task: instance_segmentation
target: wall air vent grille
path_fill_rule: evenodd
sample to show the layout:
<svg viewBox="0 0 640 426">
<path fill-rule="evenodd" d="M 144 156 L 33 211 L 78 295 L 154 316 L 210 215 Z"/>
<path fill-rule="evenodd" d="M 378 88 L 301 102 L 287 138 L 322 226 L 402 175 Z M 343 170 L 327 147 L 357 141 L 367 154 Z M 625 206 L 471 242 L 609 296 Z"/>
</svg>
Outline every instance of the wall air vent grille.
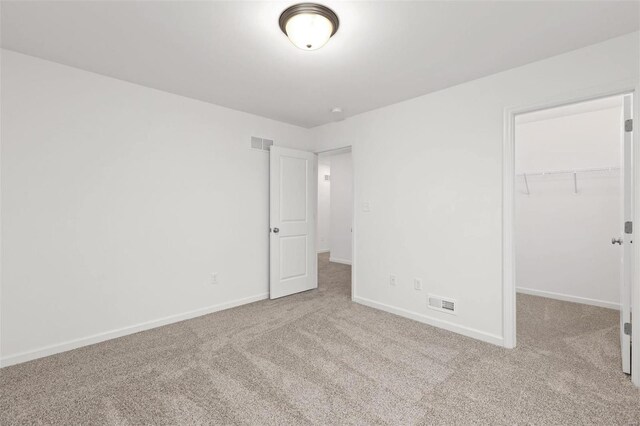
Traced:
<svg viewBox="0 0 640 426">
<path fill-rule="evenodd" d="M 252 135 L 250 145 L 251 149 L 252 149 L 269 152 L 270 151 L 270 147 L 274 144 L 274 141 L 270 139 L 261 138 L 253 136 Z"/>
<path fill-rule="evenodd" d="M 452 299 L 444 298 L 439 296 L 429 295 L 428 298 L 428 308 L 452 314 L 456 314 L 456 301 Z"/>
<path fill-rule="evenodd" d="M 262 150 L 262 139 L 257 137 L 251 137 L 251 148 L 253 149 Z"/>
<path fill-rule="evenodd" d="M 443 300 L 442 303 L 442 309 L 448 310 L 451 311 L 455 311 L 455 306 L 454 302 L 445 300 Z"/>
</svg>

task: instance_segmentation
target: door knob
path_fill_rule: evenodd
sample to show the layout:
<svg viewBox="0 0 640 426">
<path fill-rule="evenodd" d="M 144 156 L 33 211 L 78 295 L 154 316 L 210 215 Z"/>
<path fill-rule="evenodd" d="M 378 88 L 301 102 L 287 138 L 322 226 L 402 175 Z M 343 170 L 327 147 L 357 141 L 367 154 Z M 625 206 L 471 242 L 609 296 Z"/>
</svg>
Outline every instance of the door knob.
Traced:
<svg viewBox="0 0 640 426">
<path fill-rule="evenodd" d="M 275 233 L 279 233 L 279 228 L 275 227 L 277 228 L 273 228 L 273 232 Z"/>
<path fill-rule="evenodd" d="M 612 245 L 613 244 L 617 244 L 622 245 L 623 241 L 623 239 L 621 238 L 616 239 L 614 236 L 611 240 Z"/>
</svg>

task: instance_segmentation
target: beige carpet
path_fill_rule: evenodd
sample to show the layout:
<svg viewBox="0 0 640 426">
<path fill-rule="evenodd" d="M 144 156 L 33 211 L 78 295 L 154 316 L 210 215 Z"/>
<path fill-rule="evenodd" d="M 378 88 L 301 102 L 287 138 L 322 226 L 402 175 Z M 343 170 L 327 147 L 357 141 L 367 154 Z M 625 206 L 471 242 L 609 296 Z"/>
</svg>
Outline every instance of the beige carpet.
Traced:
<svg viewBox="0 0 640 426">
<path fill-rule="evenodd" d="M 320 289 L 273 301 L 263 301 L 0 370 L 0 424 L 58 424 L 63 425 L 96 424 L 138 425 L 143 424 L 508 424 L 640 424 L 640 393 L 620 370 L 616 311 L 528 296 L 518 295 L 518 349 L 506 350 L 350 302 L 350 267 L 328 262 L 327 256 L 320 256 Z"/>
</svg>

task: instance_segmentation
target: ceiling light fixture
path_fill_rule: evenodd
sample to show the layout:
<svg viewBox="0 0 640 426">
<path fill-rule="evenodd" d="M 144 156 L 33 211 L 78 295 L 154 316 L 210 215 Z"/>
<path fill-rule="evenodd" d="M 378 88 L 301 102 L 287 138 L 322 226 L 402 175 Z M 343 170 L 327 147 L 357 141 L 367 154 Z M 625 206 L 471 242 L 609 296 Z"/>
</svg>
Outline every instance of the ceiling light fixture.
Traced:
<svg viewBox="0 0 640 426">
<path fill-rule="evenodd" d="M 301 3 L 292 6 L 283 11 L 279 19 L 279 24 L 280 28 L 293 44 L 299 48 L 305 50 L 315 50 L 325 45 L 328 41 L 336 32 L 339 26 L 339 20 L 336 14 L 332 10 L 325 6 L 313 3 Z"/>
</svg>

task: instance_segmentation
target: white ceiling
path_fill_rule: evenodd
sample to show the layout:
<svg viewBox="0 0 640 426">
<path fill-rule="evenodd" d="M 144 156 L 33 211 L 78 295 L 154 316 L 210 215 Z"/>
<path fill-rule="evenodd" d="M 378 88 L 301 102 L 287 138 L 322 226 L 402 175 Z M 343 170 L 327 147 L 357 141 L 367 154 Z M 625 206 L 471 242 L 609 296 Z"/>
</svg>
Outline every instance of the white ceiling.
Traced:
<svg viewBox="0 0 640 426">
<path fill-rule="evenodd" d="M 82 1 L 74 2 L 3 1 L 1 7 L 2 47 L 154 88 L 306 127 L 312 127 L 337 119 L 330 111 L 335 105 L 343 108 L 343 118 L 638 30 L 640 2 L 543 1 L 397 2 L 357 2 L 321 1 L 336 11 L 341 21 L 340 29 L 326 46 L 316 51 L 303 51 L 294 47 L 279 30 L 278 18 L 281 11 L 295 2 Z"/>
</svg>

